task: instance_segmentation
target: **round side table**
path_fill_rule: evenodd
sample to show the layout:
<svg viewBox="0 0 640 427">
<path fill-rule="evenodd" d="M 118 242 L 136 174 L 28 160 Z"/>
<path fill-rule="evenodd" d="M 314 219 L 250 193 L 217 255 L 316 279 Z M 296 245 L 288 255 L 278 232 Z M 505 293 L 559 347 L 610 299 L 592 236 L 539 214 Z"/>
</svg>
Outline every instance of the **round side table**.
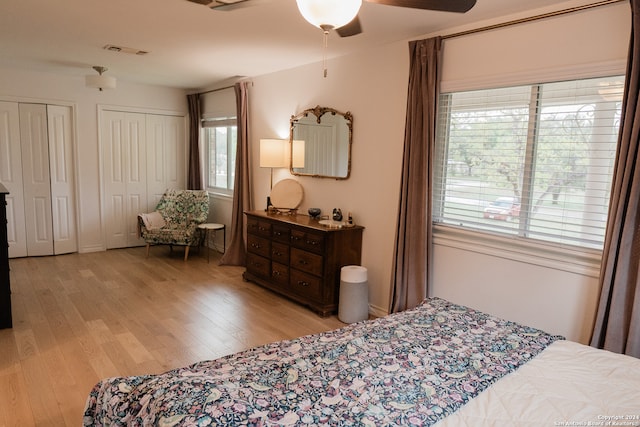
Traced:
<svg viewBox="0 0 640 427">
<path fill-rule="evenodd" d="M 198 228 L 204 230 L 205 234 L 204 241 L 207 247 L 207 261 L 210 262 L 210 245 L 209 247 L 210 234 L 213 230 L 214 236 L 213 234 L 215 240 L 216 231 L 221 230 L 223 231 L 223 249 L 222 253 L 224 253 L 226 246 L 226 224 L 210 223 L 204 223 L 199 225 L 198 224 Z"/>
</svg>

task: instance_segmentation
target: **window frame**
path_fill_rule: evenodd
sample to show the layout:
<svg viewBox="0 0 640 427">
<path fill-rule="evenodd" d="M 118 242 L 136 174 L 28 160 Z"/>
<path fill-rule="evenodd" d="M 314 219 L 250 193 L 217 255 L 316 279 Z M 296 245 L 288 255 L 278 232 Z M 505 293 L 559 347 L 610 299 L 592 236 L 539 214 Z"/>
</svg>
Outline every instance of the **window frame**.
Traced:
<svg viewBox="0 0 640 427">
<path fill-rule="evenodd" d="M 494 256 L 584 275 L 595 278 L 599 277 L 602 249 L 527 237 L 527 231 L 520 228 L 516 234 L 512 235 L 505 233 L 442 222 L 435 220 L 442 217 L 438 212 L 444 212 L 445 184 L 448 171 L 448 148 L 451 114 L 445 118 L 438 117 L 439 129 L 436 134 L 436 149 L 434 163 L 434 189 L 431 200 L 433 209 L 432 227 L 433 227 L 433 245 L 462 249 L 489 256 Z M 532 158 L 535 154 L 529 151 L 528 143 L 523 168 L 531 168 L 537 159 Z M 443 93 L 439 99 L 439 111 L 443 107 L 450 111 L 446 103 L 451 99 L 447 96 L 456 92 Z M 534 125 L 538 125 L 540 118 L 538 114 L 541 105 L 530 105 L 530 116 L 535 115 Z M 534 95 L 546 82 L 529 84 Z M 533 185 L 533 175 L 529 173 L 530 184 Z M 588 80 L 588 76 L 572 80 Z M 625 77 L 612 74 L 611 78 Z M 528 199 L 531 204 L 531 194 Z M 511 87 L 523 86 L 519 84 Z M 523 182 L 523 192 L 525 187 Z M 528 207 L 523 207 L 523 211 Z"/>
<path fill-rule="evenodd" d="M 210 138 L 208 138 L 207 133 L 210 130 L 215 131 L 216 128 L 227 128 L 227 152 L 234 152 L 233 145 L 235 142 L 235 150 L 237 150 L 237 121 L 236 117 L 227 117 L 229 118 L 202 119 L 201 134 L 202 146 L 204 153 L 203 157 L 204 161 L 205 187 L 209 193 L 232 197 L 234 193 L 235 168 L 230 167 L 235 164 L 235 155 L 227 157 L 226 165 L 227 169 L 227 187 L 210 186 L 210 175 L 212 160 L 210 157 Z M 232 141 L 234 133 L 236 137 L 236 141 Z M 217 159 L 213 159 L 214 165 Z"/>
</svg>

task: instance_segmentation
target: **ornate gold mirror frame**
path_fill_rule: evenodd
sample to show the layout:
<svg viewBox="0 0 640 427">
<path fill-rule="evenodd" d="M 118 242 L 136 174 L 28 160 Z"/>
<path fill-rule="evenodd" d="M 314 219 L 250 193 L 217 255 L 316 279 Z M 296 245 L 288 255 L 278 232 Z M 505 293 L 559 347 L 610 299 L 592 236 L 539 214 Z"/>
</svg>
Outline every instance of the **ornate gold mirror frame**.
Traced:
<svg viewBox="0 0 640 427">
<path fill-rule="evenodd" d="M 305 110 L 298 114 L 291 117 L 290 124 L 290 135 L 291 157 L 290 170 L 293 175 L 335 179 L 340 180 L 349 178 L 351 169 L 351 153 L 353 130 L 353 115 L 349 112 L 343 113 L 332 108 L 316 106 L 315 108 Z"/>
</svg>

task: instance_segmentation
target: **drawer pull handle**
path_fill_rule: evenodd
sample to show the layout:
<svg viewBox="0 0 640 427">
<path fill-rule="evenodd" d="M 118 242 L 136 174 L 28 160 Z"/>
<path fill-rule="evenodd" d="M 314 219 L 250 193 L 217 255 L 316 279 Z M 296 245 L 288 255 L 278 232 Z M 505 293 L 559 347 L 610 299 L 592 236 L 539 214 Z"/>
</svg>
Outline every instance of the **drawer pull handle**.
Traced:
<svg viewBox="0 0 640 427">
<path fill-rule="evenodd" d="M 308 240 L 305 242 L 309 245 L 314 246 L 319 244 L 319 242 L 317 241 Z"/>
<path fill-rule="evenodd" d="M 308 265 L 309 263 L 305 260 L 299 260 L 299 264 L 304 265 Z"/>
<path fill-rule="evenodd" d="M 274 271 L 273 274 L 274 277 L 279 277 L 281 275 L 280 271 Z"/>
<path fill-rule="evenodd" d="M 274 231 L 273 235 L 274 234 L 276 236 L 280 236 L 283 234 L 280 232 Z"/>
<path fill-rule="evenodd" d="M 309 283 L 304 281 L 298 281 L 297 284 L 301 286 L 309 286 Z"/>
<path fill-rule="evenodd" d="M 251 247 L 255 249 L 260 249 L 261 247 L 261 245 L 259 244 L 253 243 L 252 242 Z"/>
<path fill-rule="evenodd" d="M 274 252 L 274 255 L 277 256 L 281 256 L 285 255 L 281 252 L 276 252 L 278 251 Z"/>
</svg>

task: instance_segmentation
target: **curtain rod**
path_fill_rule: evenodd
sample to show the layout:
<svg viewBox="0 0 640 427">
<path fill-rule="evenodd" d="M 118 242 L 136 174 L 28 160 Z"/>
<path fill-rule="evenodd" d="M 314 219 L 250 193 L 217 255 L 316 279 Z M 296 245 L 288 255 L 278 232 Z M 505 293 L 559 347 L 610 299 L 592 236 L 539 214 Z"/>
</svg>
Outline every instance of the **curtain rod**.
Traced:
<svg viewBox="0 0 640 427">
<path fill-rule="evenodd" d="M 245 77 L 246 78 L 239 79 L 238 81 L 231 85 L 227 86 L 198 93 L 200 95 L 221 91 L 226 89 L 230 89 L 235 87 L 235 83 L 243 82 L 247 82 L 251 84 L 252 87 L 253 85 L 253 81 Z"/>
<path fill-rule="evenodd" d="M 442 36 L 442 40 L 468 35 L 472 34 L 506 27 L 510 26 L 539 20 L 562 15 L 576 12 L 590 9 L 611 4 L 622 2 L 627 0 L 603 0 L 598 2 L 581 6 L 578 6 L 533 16 L 514 20 L 469 30 Z"/>
<path fill-rule="evenodd" d="M 228 86 L 219 88 L 206 91 L 198 93 L 200 94 L 198 95 L 208 94 L 206 93 L 211 93 L 227 89 L 234 88 L 235 85 L 230 85 L 232 86 Z"/>
</svg>

